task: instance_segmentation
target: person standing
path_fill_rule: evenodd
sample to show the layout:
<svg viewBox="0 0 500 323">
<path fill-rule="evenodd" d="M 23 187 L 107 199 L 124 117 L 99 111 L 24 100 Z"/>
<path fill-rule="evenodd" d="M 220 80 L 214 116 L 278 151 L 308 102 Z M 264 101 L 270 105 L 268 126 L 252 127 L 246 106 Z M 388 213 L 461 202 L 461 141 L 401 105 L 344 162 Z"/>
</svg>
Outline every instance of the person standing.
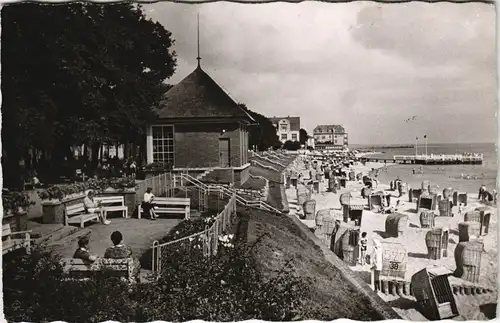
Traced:
<svg viewBox="0 0 500 323">
<path fill-rule="evenodd" d="M 397 197 L 401 198 L 403 194 L 403 185 L 402 181 L 399 181 L 397 185 L 398 189 L 399 196 Z"/>
<path fill-rule="evenodd" d="M 365 232 L 363 232 L 359 241 L 360 255 L 359 263 L 364 266 L 366 262 L 367 243 L 367 237 L 366 239 L 367 233 Z"/>
<path fill-rule="evenodd" d="M 130 169 L 131 176 L 134 178 L 136 177 L 137 166 L 135 161 L 132 161 L 132 162 L 129 167 Z"/>
<path fill-rule="evenodd" d="M 484 192 L 486 191 L 486 187 L 483 183 L 483 186 L 482 184 L 479 190 L 478 199 L 479 200 L 484 199 Z"/>
<path fill-rule="evenodd" d="M 371 271 L 371 286 L 374 291 L 381 288 L 380 287 L 380 272 L 382 268 L 383 264 L 382 257 L 383 253 L 382 252 L 382 247 L 381 243 L 378 239 L 374 239 L 373 242 L 373 249 L 371 257 L 372 264 Z"/>
</svg>

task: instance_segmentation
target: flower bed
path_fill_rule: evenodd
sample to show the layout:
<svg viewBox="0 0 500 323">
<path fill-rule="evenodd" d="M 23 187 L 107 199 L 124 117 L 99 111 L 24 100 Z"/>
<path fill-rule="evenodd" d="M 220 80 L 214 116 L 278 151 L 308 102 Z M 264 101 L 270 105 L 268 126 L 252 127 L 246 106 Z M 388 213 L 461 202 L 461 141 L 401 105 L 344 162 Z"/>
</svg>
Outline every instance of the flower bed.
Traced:
<svg viewBox="0 0 500 323">
<path fill-rule="evenodd" d="M 207 211 L 202 213 L 199 218 L 193 218 L 186 220 L 180 222 L 163 238 L 158 242 L 161 244 L 177 240 L 203 231 L 207 228 L 211 226 L 215 221 L 217 214 L 215 211 Z"/>
<path fill-rule="evenodd" d="M 11 214 L 17 213 L 21 209 L 25 211 L 29 210 L 30 206 L 35 204 L 35 202 L 31 201 L 29 196 L 23 192 L 10 192 L 4 191 L 2 194 L 2 198 L 3 212 L 4 216 Z"/>
<path fill-rule="evenodd" d="M 77 194 L 81 194 L 88 190 L 93 190 L 100 192 L 110 188 L 118 190 L 124 190 L 128 188 L 135 188 L 135 179 L 131 177 L 121 178 L 106 178 L 97 180 L 93 179 L 79 183 L 53 185 L 45 189 L 38 192 L 40 199 L 45 200 L 57 200 L 61 201 L 67 197 Z"/>
</svg>

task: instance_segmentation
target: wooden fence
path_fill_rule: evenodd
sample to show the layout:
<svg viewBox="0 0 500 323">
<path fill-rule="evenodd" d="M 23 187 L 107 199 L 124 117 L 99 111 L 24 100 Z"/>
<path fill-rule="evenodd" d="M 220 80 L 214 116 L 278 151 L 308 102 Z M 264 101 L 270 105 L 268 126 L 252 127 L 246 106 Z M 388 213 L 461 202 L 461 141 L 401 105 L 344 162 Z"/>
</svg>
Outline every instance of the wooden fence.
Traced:
<svg viewBox="0 0 500 323">
<path fill-rule="evenodd" d="M 166 189 L 172 181 L 172 173 L 164 173 L 144 180 L 138 183 L 137 182 L 136 197 L 136 201 L 142 201 L 145 192 L 148 187 L 152 187 L 152 193 L 156 196 L 164 196 L 166 193 Z"/>
</svg>

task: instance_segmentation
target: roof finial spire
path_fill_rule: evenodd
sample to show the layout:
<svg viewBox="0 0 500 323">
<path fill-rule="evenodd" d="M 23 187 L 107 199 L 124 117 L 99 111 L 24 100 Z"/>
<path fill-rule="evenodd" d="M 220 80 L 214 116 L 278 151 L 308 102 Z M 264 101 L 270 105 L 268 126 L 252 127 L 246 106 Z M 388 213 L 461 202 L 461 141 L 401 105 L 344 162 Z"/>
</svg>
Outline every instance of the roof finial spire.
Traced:
<svg viewBox="0 0 500 323">
<path fill-rule="evenodd" d="M 197 50 L 198 54 L 197 59 L 198 63 L 198 67 L 200 67 L 201 63 L 200 50 L 200 37 L 199 20 L 199 12 L 197 15 Z"/>
</svg>

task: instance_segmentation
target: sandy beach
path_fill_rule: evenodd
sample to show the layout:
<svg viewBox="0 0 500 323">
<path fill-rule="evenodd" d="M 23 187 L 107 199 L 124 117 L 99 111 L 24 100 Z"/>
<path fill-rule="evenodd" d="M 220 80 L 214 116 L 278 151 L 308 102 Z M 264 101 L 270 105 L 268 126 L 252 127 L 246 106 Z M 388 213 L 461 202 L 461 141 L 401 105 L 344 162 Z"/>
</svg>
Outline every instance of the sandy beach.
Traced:
<svg viewBox="0 0 500 323">
<path fill-rule="evenodd" d="M 420 227 L 419 214 L 416 213 L 416 203 L 410 203 L 407 194 L 400 198 L 402 204 L 398 211 L 409 216 L 409 223 L 403 235 L 397 238 L 385 238 L 385 222 L 387 215 L 364 210 L 360 228 L 360 232 L 366 232 L 368 240 L 368 255 L 371 251 L 373 239 L 378 239 L 383 242 L 397 242 L 405 246 L 408 257 L 405 280 L 410 281 L 413 274 L 430 265 L 441 265 L 452 271 L 456 268 L 454 256 L 454 251 L 459 241 L 458 236 L 458 223 L 463 222 L 465 213 L 483 205 L 477 198 L 477 191 L 482 182 L 474 183 L 470 182 L 470 186 L 462 185 L 457 187 L 452 181 L 446 181 L 443 176 L 437 174 L 429 173 L 424 175 L 414 176 L 399 176 L 403 181 L 409 183 L 413 187 L 420 188 L 423 180 L 430 180 L 440 186 L 440 194 L 443 188 L 451 186 L 461 191 L 466 187 L 468 194 L 468 203 L 461 216 L 435 218 L 435 227 L 449 228 L 448 257 L 437 260 L 428 259 L 425 241 L 425 236 L 428 230 Z M 481 261 L 480 285 L 489 286 L 494 292 L 478 295 L 454 295 L 460 315 L 453 319 L 460 320 L 481 320 L 488 319 L 485 308 L 491 308 L 496 303 L 497 293 L 497 229 L 496 208 L 491 207 L 492 215 L 490 222 L 490 230 L 487 235 L 480 238 L 484 244 L 484 250 Z M 341 193 L 351 192 L 353 204 L 366 204 L 366 200 L 361 199 L 360 191 L 363 186 L 361 182 L 348 181 L 346 186 L 335 194 L 327 191 L 328 182 L 324 180 L 320 183 L 320 192 L 311 194 L 316 203 L 316 212 L 330 209 L 331 220 L 343 218 L 339 198 Z M 406 319 L 422 321 L 427 319 L 418 311 L 414 296 L 399 296 L 387 295 L 379 291 L 378 294 L 393 307 L 396 312 Z M 379 178 L 380 183 L 375 191 L 384 190 L 393 196 L 391 200 L 391 206 L 396 203 L 398 192 L 389 190 L 389 181 L 397 178 L 388 166 L 387 171 L 383 170 L 384 163 L 373 163 L 360 164 L 350 167 L 357 173 L 367 174 L 370 170 L 381 168 Z M 297 206 L 297 197 L 296 190 L 293 186 L 286 190 L 288 200 L 290 204 L 290 213 L 297 215 L 302 211 Z M 368 283 L 370 282 L 370 265 L 358 265 L 350 267 Z M 325 233 L 333 228 L 324 226 L 316 229 L 315 234 L 329 245 Z M 304 178 L 309 178 L 309 172 L 299 165 L 298 171 L 303 174 Z M 315 220 L 305 220 L 304 223 L 310 227 L 316 227 Z M 457 215 L 457 207 L 453 207 L 453 213 Z M 456 278 L 450 276 L 450 281 Z"/>
</svg>

